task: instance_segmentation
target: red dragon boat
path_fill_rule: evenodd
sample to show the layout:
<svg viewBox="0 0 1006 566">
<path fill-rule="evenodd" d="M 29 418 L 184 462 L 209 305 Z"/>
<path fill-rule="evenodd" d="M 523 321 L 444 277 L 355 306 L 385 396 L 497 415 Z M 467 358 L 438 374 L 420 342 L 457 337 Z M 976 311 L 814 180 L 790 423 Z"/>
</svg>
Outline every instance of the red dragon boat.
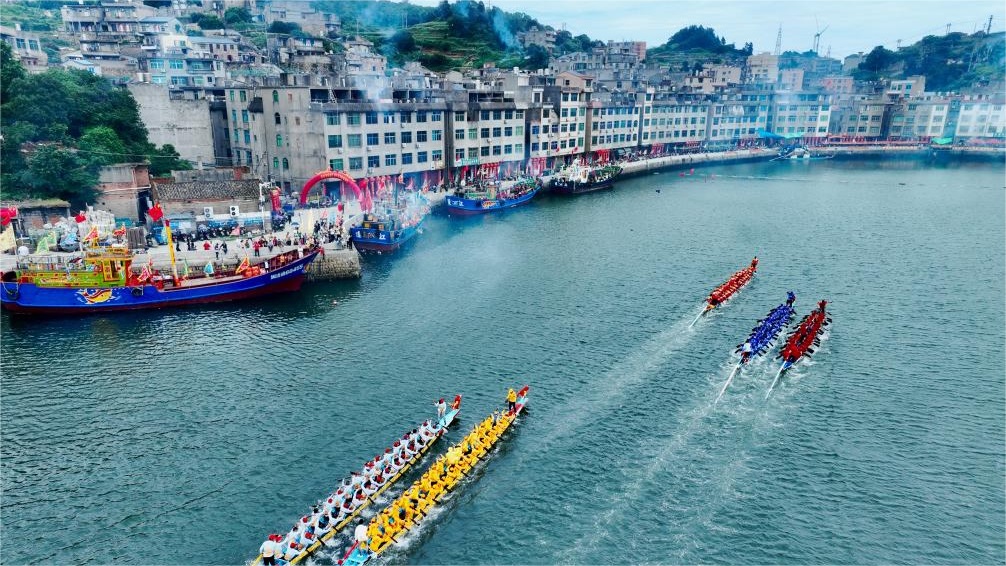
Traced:
<svg viewBox="0 0 1006 566">
<path fill-rule="evenodd" d="M 814 310 L 803 318 L 795 331 L 787 338 L 786 343 L 778 356 L 783 362 L 765 397 L 770 395 L 781 375 L 803 357 L 813 355 L 814 347 L 820 344 L 820 336 L 831 321 L 826 312 L 827 301 L 823 300 L 818 303 L 818 308 Z"/>
</svg>

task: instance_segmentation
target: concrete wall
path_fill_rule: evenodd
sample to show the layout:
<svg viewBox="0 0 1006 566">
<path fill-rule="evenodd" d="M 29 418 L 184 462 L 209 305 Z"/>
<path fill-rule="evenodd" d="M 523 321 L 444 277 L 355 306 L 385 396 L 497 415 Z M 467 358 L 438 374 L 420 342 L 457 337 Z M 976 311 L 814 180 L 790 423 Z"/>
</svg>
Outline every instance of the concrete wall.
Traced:
<svg viewBox="0 0 1006 566">
<path fill-rule="evenodd" d="M 141 118 L 148 130 L 150 141 L 157 145 L 172 144 L 181 157 L 194 163 L 204 163 L 212 166 L 215 160 L 214 144 L 208 100 L 170 100 L 168 90 L 165 86 L 150 84 L 130 84 L 128 88 L 136 100 L 139 108 Z"/>
</svg>

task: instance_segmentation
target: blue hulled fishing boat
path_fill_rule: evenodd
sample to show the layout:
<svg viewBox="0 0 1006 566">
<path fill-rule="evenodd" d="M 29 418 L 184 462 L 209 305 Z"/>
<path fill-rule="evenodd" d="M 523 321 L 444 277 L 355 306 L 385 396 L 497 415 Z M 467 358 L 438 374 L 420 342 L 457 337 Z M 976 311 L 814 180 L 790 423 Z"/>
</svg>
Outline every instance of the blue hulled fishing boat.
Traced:
<svg viewBox="0 0 1006 566">
<path fill-rule="evenodd" d="M 520 180 L 505 189 L 496 185 L 459 189 L 453 195 L 446 198 L 446 207 L 450 214 L 466 215 L 477 214 L 513 208 L 530 202 L 542 187 L 541 182 L 536 179 L 527 178 Z"/>
</svg>

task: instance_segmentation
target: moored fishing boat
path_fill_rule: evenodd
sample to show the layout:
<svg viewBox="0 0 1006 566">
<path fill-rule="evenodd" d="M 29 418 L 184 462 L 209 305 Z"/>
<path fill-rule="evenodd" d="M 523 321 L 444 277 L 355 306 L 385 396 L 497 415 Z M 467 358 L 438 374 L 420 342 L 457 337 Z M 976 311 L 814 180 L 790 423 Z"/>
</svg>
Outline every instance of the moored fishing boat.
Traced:
<svg viewBox="0 0 1006 566">
<path fill-rule="evenodd" d="M 414 193 L 400 200 L 396 190 L 393 202 L 379 203 L 375 212 L 365 213 L 361 224 L 351 228 L 350 232 L 353 244 L 360 252 L 369 252 L 386 253 L 396 251 L 418 234 L 425 216 L 429 213 L 429 207 L 424 197 Z"/>
<path fill-rule="evenodd" d="M 256 559 L 252 562 L 253 566 L 262 563 L 265 553 L 273 553 L 276 558 L 290 564 L 298 564 L 325 546 L 327 541 L 342 531 L 380 496 L 416 465 L 444 433 L 460 412 L 462 395 L 457 395 L 442 417 L 438 417 L 434 426 L 427 421 L 404 435 L 381 454 L 366 463 L 361 471 L 344 479 L 332 494 L 312 509 L 311 515 L 302 517 L 286 535 L 271 535 Z M 388 471 L 379 469 L 382 463 L 389 462 L 391 466 L 400 455 L 407 456 L 399 467 L 377 482 L 378 476 Z M 374 483 L 373 489 L 368 492 L 365 487 L 368 481 Z M 413 441 L 417 450 L 408 457 Z M 425 439 L 419 447 L 419 438 Z"/>
<path fill-rule="evenodd" d="M 795 297 L 791 292 L 789 300 L 785 303 L 773 308 L 766 317 L 760 320 L 745 342 L 737 347 L 735 353 L 741 353 L 741 359 L 734 367 L 716 399 L 716 403 L 722 397 L 738 370 L 752 359 L 765 353 L 773 345 L 774 341 L 793 317 L 795 312 L 792 306 Z"/>
<path fill-rule="evenodd" d="M 805 161 L 831 159 L 835 156 L 832 154 L 821 154 L 813 153 L 808 147 L 787 147 L 780 150 L 777 156 L 772 159 L 773 161 L 782 160 Z"/>
<path fill-rule="evenodd" d="M 541 188 L 540 180 L 527 178 L 520 180 L 508 187 L 502 189 L 499 185 L 493 184 L 463 189 L 459 189 L 445 199 L 447 210 L 450 214 L 463 215 L 477 214 L 513 208 L 530 202 Z"/>
<path fill-rule="evenodd" d="M 752 279 L 757 269 L 758 261 L 757 255 L 752 260 L 749 266 L 736 272 L 725 282 L 710 293 L 706 300 L 706 305 L 702 311 L 689 326 L 690 327 L 696 323 L 700 317 L 725 302 Z"/>
<path fill-rule="evenodd" d="M 499 441 L 523 410 L 526 404 L 529 386 L 525 386 L 518 392 L 509 391 L 515 399 L 506 411 L 494 413 L 474 426 L 471 432 L 430 466 L 420 480 L 371 520 L 369 527 L 358 526 L 354 543 L 339 562 L 343 566 L 361 566 L 379 555 L 401 536 L 417 526 L 435 505 L 440 502 L 465 479 Z"/>
<path fill-rule="evenodd" d="M 45 255 L 20 257 L 15 268 L 0 275 L 0 306 L 11 312 L 58 315 L 146 309 L 230 301 L 299 290 L 306 268 L 320 253 L 320 247 L 310 247 L 281 254 L 255 264 L 246 259 L 234 269 L 217 271 L 210 268 L 191 277 L 157 271 L 146 265 L 138 273 L 133 265 L 134 255 L 122 245 L 104 248 L 90 248 L 75 256 Z"/>
<path fill-rule="evenodd" d="M 613 164 L 601 165 L 584 165 L 576 162 L 557 173 L 550 183 L 550 191 L 560 194 L 579 194 L 612 188 L 615 178 L 623 172 L 621 167 Z"/>
<path fill-rule="evenodd" d="M 766 398 L 770 395 L 781 375 L 803 357 L 808 357 L 814 353 L 814 347 L 820 344 L 820 337 L 831 321 L 826 312 L 827 301 L 823 300 L 818 303 L 818 308 L 814 310 L 803 318 L 795 331 L 787 338 L 786 343 L 777 357 L 781 358 L 783 362 L 766 394 Z"/>
</svg>

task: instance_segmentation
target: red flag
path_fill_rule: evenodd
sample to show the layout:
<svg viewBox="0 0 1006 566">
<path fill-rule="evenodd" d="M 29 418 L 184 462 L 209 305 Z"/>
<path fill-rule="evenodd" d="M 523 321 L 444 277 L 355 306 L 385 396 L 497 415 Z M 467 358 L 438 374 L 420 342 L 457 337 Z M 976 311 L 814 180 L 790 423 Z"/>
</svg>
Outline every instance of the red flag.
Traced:
<svg viewBox="0 0 1006 566">
<path fill-rule="evenodd" d="M 18 216 L 18 211 L 16 207 L 6 208 L 0 209 L 0 225 L 7 226 L 12 220 L 14 218 Z"/>
<path fill-rule="evenodd" d="M 164 217 L 163 211 L 159 204 L 156 204 L 147 211 L 148 214 L 154 222 L 158 222 Z"/>
<path fill-rule="evenodd" d="M 81 223 L 86 221 L 85 211 L 81 211 L 81 212 L 74 217 L 74 218 L 77 223 Z"/>
<path fill-rule="evenodd" d="M 249 269 L 250 267 L 250 262 L 248 257 L 244 257 L 235 270 L 235 274 L 239 274 Z"/>
</svg>

